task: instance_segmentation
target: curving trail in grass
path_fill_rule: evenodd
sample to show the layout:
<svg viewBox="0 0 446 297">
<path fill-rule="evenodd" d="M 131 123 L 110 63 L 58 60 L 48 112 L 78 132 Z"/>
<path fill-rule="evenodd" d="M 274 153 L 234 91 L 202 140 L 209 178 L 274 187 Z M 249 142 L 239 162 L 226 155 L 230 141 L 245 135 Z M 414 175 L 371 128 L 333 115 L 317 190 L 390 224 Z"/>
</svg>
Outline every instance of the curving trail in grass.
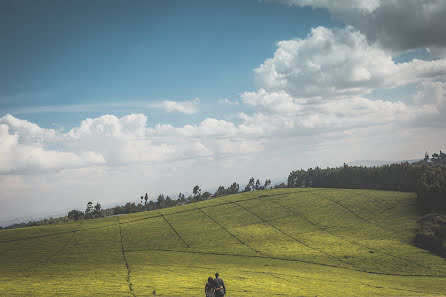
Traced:
<svg viewBox="0 0 446 297">
<path fill-rule="evenodd" d="M 224 279 L 228 289 L 228 297 L 239 296 L 437 296 L 446 293 L 446 260 L 412 245 L 418 214 L 414 205 L 416 194 L 384 191 L 329 189 L 281 189 L 237 194 L 183 206 L 153 211 L 64 224 L 0 231 L 0 296 L 172 296 L 201 296 L 206 278 L 218 271 Z"/>
</svg>

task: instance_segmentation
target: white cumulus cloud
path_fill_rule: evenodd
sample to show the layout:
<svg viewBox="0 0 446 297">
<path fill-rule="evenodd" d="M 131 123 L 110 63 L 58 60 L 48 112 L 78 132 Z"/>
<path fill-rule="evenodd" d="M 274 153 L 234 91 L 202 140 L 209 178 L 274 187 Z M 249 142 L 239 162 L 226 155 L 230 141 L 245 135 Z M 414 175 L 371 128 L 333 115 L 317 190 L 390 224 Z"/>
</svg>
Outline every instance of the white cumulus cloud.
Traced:
<svg viewBox="0 0 446 297">
<path fill-rule="evenodd" d="M 58 151 L 45 148 L 43 144 L 38 142 L 34 142 L 20 141 L 24 138 L 20 136 L 23 133 L 10 131 L 9 126 L 5 124 L 0 124 L 0 154 L 2 157 L 0 160 L 0 174 L 17 173 L 25 174 L 45 170 L 49 170 L 71 168 L 75 168 L 93 164 L 99 164 L 104 163 L 103 157 L 93 152 L 85 151 L 80 155 L 73 152 Z M 27 125 L 32 131 L 22 130 L 25 136 L 35 132 L 35 127 Z"/>
<path fill-rule="evenodd" d="M 389 53 L 374 45 L 370 45 L 364 35 L 352 27 L 348 27 L 341 29 L 331 29 L 323 27 L 319 27 L 311 30 L 310 34 L 304 39 L 283 40 L 277 43 L 278 48 L 272 58 L 268 59 L 255 70 L 255 81 L 259 87 L 278 92 L 285 92 L 298 97 L 313 97 L 324 98 L 367 94 L 377 88 L 391 88 L 423 80 L 434 80 L 443 79 L 446 74 L 446 59 L 431 61 L 416 60 L 395 65 Z"/>
</svg>

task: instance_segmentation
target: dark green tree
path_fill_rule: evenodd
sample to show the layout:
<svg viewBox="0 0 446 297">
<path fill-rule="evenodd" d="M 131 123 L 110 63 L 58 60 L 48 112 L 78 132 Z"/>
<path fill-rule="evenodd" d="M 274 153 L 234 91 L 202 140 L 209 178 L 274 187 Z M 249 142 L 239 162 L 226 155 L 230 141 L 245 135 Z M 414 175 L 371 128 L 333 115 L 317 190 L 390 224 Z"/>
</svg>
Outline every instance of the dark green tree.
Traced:
<svg viewBox="0 0 446 297">
<path fill-rule="evenodd" d="M 165 199 L 165 207 L 169 207 L 173 205 L 172 199 L 167 195 Z"/>
<path fill-rule="evenodd" d="M 260 190 L 261 188 L 260 189 L 261 184 L 259 179 L 258 178 L 255 184 L 255 190 Z"/>
<path fill-rule="evenodd" d="M 185 195 L 183 193 L 179 193 L 178 198 L 179 205 L 182 205 L 186 203 Z"/>
<path fill-rule="evenodd" d="M 165 207 L 165 198 L 163 194 L 159 194 L 158 198 L 157 199 L 157 208 L 160 209 Z"/>
<path fill-rule="evenodd" d="M 220 197 L 226 195 L 226 188 L 225 190 L 224 186 L 219 186 L 217 190 L 214 195 L 216 197 Z"/>
<path fill-rule="evenodd" d="M 200 201 L 201 199 L 201 190 L 199 186 L 197 184 L 196 187 L 195 185 L 193 189 L 194 199 L 196 201 Z"/>
<path fill-rule="evenodd" d="M 87 205 L 87 207 L 85 211 L 85 218 L 88 219 L 92 218 L 93 216 L 93 211 L 94 209 L 93 204 L 92 202 L 88 202 Z"/>
<path fill-rule="evenodd" d="M 428 163 L 429 159 L 430 159 L 430 157 L 428 153 L 429 152 L 425 152 L 424 162 L 427 163 Z"/>
<path fill-rule="evenodd" d="M 245 186 L 245 190 L 244 190 L 245 192 L 252 191 L 254 190 L 255 186 L 255 179 L 252 177 L 249 181 L 247 185 Z"/>
<path fill-rule="evenodd" d="M 206 200 L 210 198 L 211 197 L 211 193 L 207 191 L 205 192 L 201 195 L 203 200 Z"/>
<path fill-rule="evenodd" d="M 265 179 L 264 188 L 265 189 L 267 189 L 268 186 L 271 185 L 271 181 L 272 180 L 268 179 L 266 181 Z"/>
<path fill-rule="evenodd" d="M 82 211 L 76 210 L 70 210 L 72 211 L 68 212 L 68 215 L 67 215 L 70 220 L 72 220 L 76 221 L 80 220 L 84 218 L 84 213 Z"/>
<path fill-rule="evenodd" d="M 228 192 L 230 194 L 235 194 L 239 192 L 239 184 L 238 184 L 235 182 L 229 187 Z"/>
<path fill-rule="evenodd" d="M 102 208 L 100 203 L 97 203 L 94 207 L 94 212 L 99 212 Z"/>
<path fill-rule="evenodd" d="M 156 208 L 156 204 L 155 202 L 151 200 L 151 201 L 148 202 L 148 209 L 151 210 L 155 210 Z"/>
</svg>

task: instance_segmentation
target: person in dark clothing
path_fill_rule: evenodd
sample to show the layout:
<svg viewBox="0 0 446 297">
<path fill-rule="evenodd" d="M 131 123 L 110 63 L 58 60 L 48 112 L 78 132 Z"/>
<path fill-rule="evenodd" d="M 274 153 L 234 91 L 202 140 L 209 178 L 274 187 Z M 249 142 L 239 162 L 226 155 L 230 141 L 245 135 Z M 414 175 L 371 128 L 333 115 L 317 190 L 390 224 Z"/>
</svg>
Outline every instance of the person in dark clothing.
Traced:
<svg viewBox="0 0 446 297">
<path fill-rule="evenodd" d="M 208 281 L 205 286 L 205 291 L 206 297 L 215 297 L 215 292 L 217 288 L 217 284 L 215 280 L 211 277 L 210 278 L 209 276 Z"/>
<path fill-rule="evenodd" d="M 224 297 L 226 292 L 225 285 L 223 279 L 219 277 L 219 273 L 216 273 L 215 276 L 216 289 L 215 294 L 216 297 Z"/>
</svg>

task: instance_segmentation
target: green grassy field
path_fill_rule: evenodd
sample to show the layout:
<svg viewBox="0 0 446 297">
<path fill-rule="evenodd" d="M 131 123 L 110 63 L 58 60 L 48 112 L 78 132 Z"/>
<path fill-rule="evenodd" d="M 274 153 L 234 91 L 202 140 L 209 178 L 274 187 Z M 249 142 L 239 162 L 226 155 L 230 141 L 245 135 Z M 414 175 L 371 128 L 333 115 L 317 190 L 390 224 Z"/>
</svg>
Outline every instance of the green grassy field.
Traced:
<svg viewBox="0 0 446 297">
<path fill-rule="evenodd" d="M 228 196 L 192 204 L 160 210 L 64 224 L 0 231 L 0 296 L 204 296 L 204 287 L 207 277 L 218 271 L 226 283 L 228 296 L 438 296 L 446 293 L 446 260 L 412 245 L 418 214 L 415 209 L 415 194 L 409 193 L 364 190 L 312 189 L 306 188 L 259 191 Z"/>
</svg>

